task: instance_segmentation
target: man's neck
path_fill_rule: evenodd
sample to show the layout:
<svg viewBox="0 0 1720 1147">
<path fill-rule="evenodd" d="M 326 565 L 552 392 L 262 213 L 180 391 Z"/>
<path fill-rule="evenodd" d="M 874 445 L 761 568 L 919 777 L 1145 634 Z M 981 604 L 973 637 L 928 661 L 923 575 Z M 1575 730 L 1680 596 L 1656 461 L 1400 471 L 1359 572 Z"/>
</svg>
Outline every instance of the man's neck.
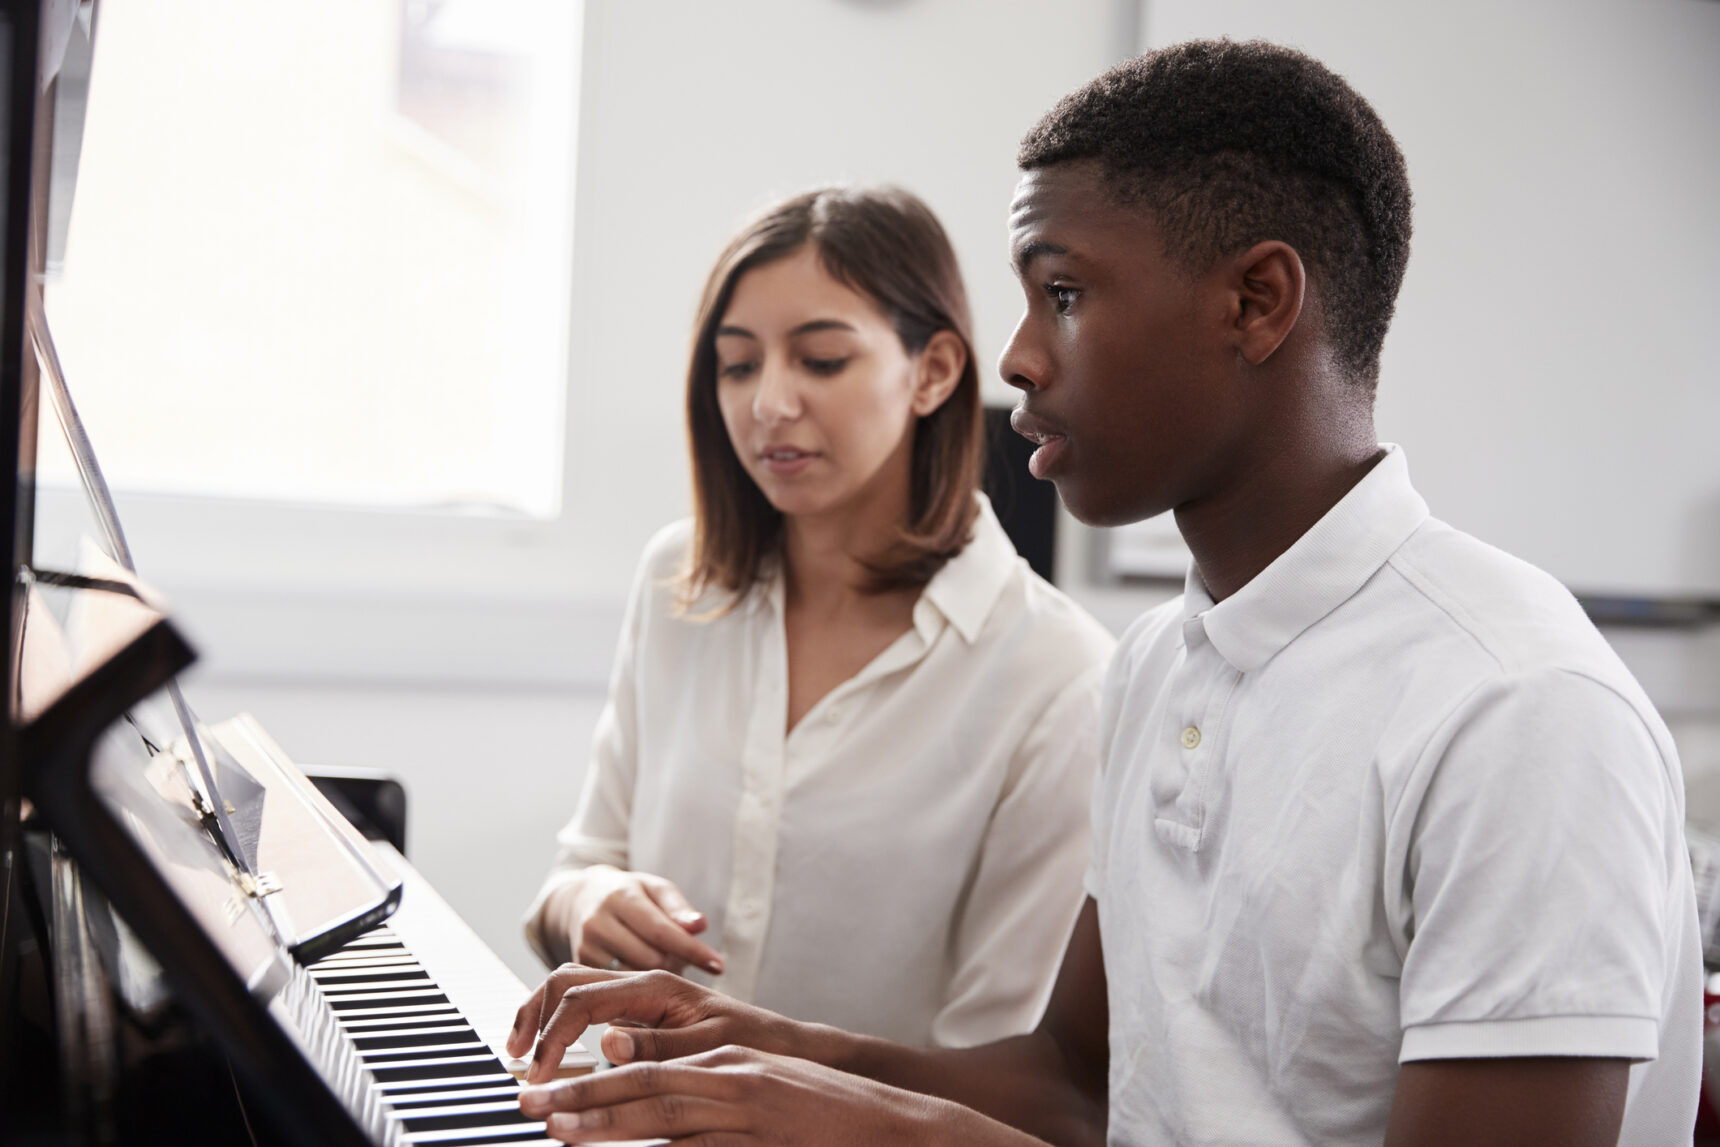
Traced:
<svg viewBox="0 0 1720 1147">
<path fill-rule="evenodd" d="M 1326 434 L 1315 442 L 1287 434 L 1280 449 L 1261 456 L 1260 462 L 1232 483 L 1205 498 L 1177 507 L 1176 521 L 1202 579 L 1215 602 L 1234 594 L 1286 551 L 1351 490 L 1383 456 L 1370 420 L 1343 433 Z"/>
</svg>

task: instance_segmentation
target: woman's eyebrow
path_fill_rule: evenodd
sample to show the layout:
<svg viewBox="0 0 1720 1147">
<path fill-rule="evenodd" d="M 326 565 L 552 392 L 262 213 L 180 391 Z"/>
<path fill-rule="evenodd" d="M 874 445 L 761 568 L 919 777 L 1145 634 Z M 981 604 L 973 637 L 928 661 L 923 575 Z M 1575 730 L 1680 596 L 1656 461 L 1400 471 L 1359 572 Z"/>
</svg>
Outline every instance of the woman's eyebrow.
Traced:
<svg viewBox="0 0 1720 1147">
<path fill-rule="evenodd" d="M 801 324 L 790 331 L 790 337 L 827 330 L 843 330 L 852 332 L 857 329 L 849 323 L 834 319 L 818 319 Z"/>
<path fill-rule="evenodd" d="M 749 339 L 757 341 L 757 336 L 746 328 L 730 325 L 721 325 L 716 329 L 714 337 L 736 337 Z"/>
</svg>

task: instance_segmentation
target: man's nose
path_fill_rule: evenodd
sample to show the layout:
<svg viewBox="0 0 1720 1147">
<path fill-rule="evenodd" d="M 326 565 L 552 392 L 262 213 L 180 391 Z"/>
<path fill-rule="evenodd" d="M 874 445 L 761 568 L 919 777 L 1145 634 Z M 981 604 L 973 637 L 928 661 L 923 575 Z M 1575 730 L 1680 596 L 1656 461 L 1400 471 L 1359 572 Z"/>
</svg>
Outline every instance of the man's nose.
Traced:
<svg viewBox="0 0 1720 1147">
<path fill-rule="evenodd" d="M 998 372 L 1006 383 L 1023 390 L 1032 390 L 1043 386 L 1046 375 L 1046 355 L 1034 338 L 1029 323 L 1029 314 L 1024 310 L 998 360 Z"/>
</svg>

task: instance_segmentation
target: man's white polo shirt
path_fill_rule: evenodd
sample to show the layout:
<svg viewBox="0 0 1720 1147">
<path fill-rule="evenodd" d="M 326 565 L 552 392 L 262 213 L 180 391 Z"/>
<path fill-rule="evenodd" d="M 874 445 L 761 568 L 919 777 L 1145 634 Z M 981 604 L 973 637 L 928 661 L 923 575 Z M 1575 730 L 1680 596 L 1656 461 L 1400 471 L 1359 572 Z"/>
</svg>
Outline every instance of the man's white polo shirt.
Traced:
<svg viewBox="0 0 1720 1147">
<path fill-rule="evenodd" d="M 1110 1141 L 1115 1144 L 1374 1144 L 1382 1142 L 1400 1061 L 1556 1054 L 1634 1059 L 1622 1145 L 1689 1142 L 1700 1069 L 1701 965 L 1679 763 L 1666 729 L 1635 682 L 1565 590 L 1546 574 L 1430 518 L 1399 449 L 1391 447 L 1370 473 L 1301 539 L 1240 591 L 1216 605 L 1191 569 L 1184 597 L 1140 618 L 1123 638 L 1106 687 L 1088 890 L 1099 905 L 1110 1005 Z"/>
</svg>

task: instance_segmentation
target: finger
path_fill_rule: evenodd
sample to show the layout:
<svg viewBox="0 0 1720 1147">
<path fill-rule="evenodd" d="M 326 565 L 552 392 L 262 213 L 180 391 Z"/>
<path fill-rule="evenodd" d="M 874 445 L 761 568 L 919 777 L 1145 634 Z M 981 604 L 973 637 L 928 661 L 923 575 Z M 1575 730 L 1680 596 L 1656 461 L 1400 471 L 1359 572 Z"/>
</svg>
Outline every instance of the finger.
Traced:
<svg viewBox="0 0 1720 1147">
<path fill-rule="evenodd" d="M 730 1102 L 738 1096 L 737 1079 L 731 1074 L 709 1068 L 683 1064 L 646 1063 L 564 1080 L 545 1086 L 528 1086 L 520 1091 L 520 1110 L 531 1118 L 545 1118 L 553 1112 L 582 1112 L 650 1100 L 666 1095 Z"/>
<path fill-rule="evenodd" d="M 623 898 L 616 906 L 616 917 L 649 945 L 666 953 L 676 961 L 675 968 L 685 964 L 693 964 L 713 974 L 720 974 L 723 967 L 721 957 L 712 949 L 692 937 L 687 929 L 678 922 L 652 897 L 641 891 Z M 665 964 L 644 966 L 669 966 Z"/>
<path fill-rule="evenodd" d="M 546 1130 L 554 1137 L 581 1143 L 666 1138 L 677 1140 L 706 1133 L 737 1130 L 744 1125 L 745 1117 L 733 1104 L 711 1099 L 669 1092 L 648 1098 L 572 1112 L 551 1113 L 546 1118 Z"/>
<path fill-rule="evenodd" d="M 641 881 L 647 893 L 672 920 L 690 934 L 697 934 L 704 931 L 708 923 L 707 918 L 692 905 L 673 882 L 661 877 L 648 877 Z"/>
<path fill-rule="evenodd" d="M 683 963 L 644 940 L 623 920 L 607 915 L 592 919 L 586 926 L 581 946 L 582 957 L 589 949 L 595 957 L 587 963 L 591 966 L 606 967 L 611 957 L 619 958 L 625 967 L 632 970 L 648 970 L 656 968 L 678 969 Z"/>
<path fill-rule="evenodd" d="M 615 1064 L 676 1060 L 724 1046 L 730 1039 L 722 1023 L 715 1018 L 676 1028 L 628 1027 L 610 1027 L 602 1036 L 601 1047 L 605 1057 Z"/>
<path fill-rule="evenodd" d="M 565 992 L 570 988 L 617 977 L 626 974 L 569 963 L 561 966 L 548 977 L 516 1015 L 515 1025 L 510 1034 L 507 1046 L 511 1055 L 521 1057 L 532 1051 L 555 1012 Z M 578 1038 L 581 1032 L 575 1032 L 568 1042 Z M 565 1042 L 560 1049 L 566 1051 Z"/>
<path fill-rule="evenodd" d="M 526 1076 L 528 1083 L 545 1081 L 552 1077 L 566 1050 L 592 1024 L 624 1020 L 652 1026 L 664 1022 L 679 994 L 689 990 L 704 991 L 666 972 L 608 972 L 569 965 L 559 972 L 545 988 L 544 1007 L 550 1012 L 540 1022 L 536 1047 Z"/>
<path fill-rule="evenodd" d="M 505 1045 L 509 1055 L 516 1057 L 524 1056 L 530 1049 L 539 1029 L 544 993 L 549 981 L 540 985 L 517 1010 L 515 1019 Z"/>
</svg>

